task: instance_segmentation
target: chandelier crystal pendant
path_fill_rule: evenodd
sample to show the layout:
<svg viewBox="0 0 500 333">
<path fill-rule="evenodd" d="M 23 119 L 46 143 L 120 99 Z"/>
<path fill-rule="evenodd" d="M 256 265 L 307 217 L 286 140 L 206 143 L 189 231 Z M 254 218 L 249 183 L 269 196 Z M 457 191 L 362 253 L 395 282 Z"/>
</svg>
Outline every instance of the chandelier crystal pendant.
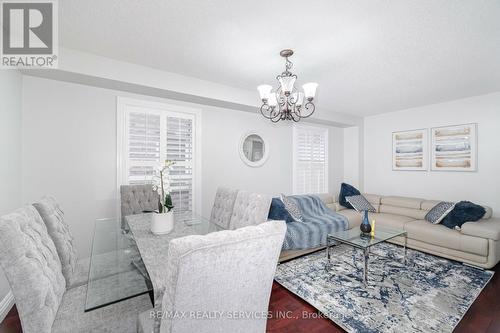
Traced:
<svg viewBox="0 0 500 333">
<path fill-rule="evenodd" d="M 315 110 L 315 106 L 313 102 L 318 84 L 313 82 L 304 84 L 302 87 L 303 91 L 299 91 L 295 86 L 297 76 L 290 71 L 293 65 L 289 59 L 293 54 L 293 50 L 289 49 L 285 49 L 280 52 L 280 56 L 285 57 L 285 71 L 276 77 L 279 85 L 274 92 L 271 85 L 264 84 L 257 87 L 263 104 L 260 108 L 262 115 L 273 122 L 277 122 L 281 120 L 292 120 L 297 122 L 302 118 L 306 118 L 312 115 Z"/>
</svg>

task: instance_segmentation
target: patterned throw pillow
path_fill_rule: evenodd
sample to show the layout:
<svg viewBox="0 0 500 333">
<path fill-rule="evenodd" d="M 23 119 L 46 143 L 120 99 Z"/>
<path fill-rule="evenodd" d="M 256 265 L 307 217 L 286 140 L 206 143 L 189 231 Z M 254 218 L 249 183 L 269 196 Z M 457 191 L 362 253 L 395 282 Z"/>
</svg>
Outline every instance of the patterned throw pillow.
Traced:
<svg viewBox="0 0 500 333">
<path fill-rule="evenodd" d="M 301 212 L 298 206 L 293 201 L 288 198 L 283 194 L 281 194 L 280 198 L 289 214 L 291 215 L 294 220 L 299 222 L 303 222 L 303 217 Z"/>
<path fill-rule="evenodd" d="M 425 219 L 426 220 L 434 224 L 438 224 L 454 209 L 455 205 L 454 203 L 450 202 L 441 202 L 436 205 L 426 214 Z"/>
<path fill-rule="evenodd" d="M 367 211 L 372 212 L 376 212 L 376 210 L 363 195 L 353 195 L 355 196 L 350 196 L 346 197 L 347 203 L 348 201 L 357 212 L 362 212 Z"/>
</svg>

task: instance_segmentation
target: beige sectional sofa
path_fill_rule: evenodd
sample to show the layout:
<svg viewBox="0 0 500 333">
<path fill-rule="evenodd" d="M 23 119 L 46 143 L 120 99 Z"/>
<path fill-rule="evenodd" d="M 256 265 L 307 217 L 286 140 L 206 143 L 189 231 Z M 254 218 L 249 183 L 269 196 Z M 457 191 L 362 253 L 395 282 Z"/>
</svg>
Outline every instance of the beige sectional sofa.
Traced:
<svg viewBox="0 0 500 333">
<path fill-rule="evenodd" d="M 370 221 L 376 219 L 376 226 L 383 226 L 391 228 L 403 229 L 407 231 L 407 247 L 483 268 L 491 268 L 497 264 L 500 259 L 500 218 L 493 218 L 491 208 L 485 206 L 486 213 L 482 220 L 475 222 L 467 222 L 462 226 L 461 231 L 453 230 L 439 224 L 435 225 L 425 220 L 425 214 L 440 201 L 405 197 L 364 194 L 368 201 L 376 208 L 377 212 L 369 214 Z M 361 223 L 362 215 L 354 210 L 345 208 L 339 204 L 334 196 L 321 193 L 320 197 L 329 208 L 345 216 L 349 222 L 349 229 L 358 228 Z M 299 251 L 287 251 L 282 253 L 281 260 L 285 260 L 317 249 Z M 392 243 L 403 244 L 403 238 L 395 238 Z"/>
</svg>

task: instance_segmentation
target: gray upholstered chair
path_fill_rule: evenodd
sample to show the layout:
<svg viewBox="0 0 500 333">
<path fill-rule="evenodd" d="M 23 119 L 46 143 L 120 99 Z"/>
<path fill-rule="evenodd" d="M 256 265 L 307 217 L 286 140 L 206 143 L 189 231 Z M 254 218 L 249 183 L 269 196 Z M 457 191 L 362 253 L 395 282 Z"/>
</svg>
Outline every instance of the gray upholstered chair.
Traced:
<svg viewBox="0 0 500 333">
<path fill-rule="evenodd" d="M 187 318 L 176 318 L 172 316 L 165 316 L 161 319 L 160 332 L 165 333 L 209 333 L 218 332 L 261 333 L 266 331 L 266 316 L 248 319 L 241 318 L 237 320 L 229 318 L 229 314 L 238 312 L 253 313 L 267 313 L 273 280 L 286 229 L 285 221 L 274 221 L 235 230 L 227 230 L 213 233 L 203 236 L 189 236 L 172 240 L 169 246 L 168 258 L 166 264 L 166 288 L 162 303 L 162 313 L 170 314 L 177 313 L 223 313 L 222 317 L 215 319 L 203 319 L 187 316 Z M 149 333 L 153 330 L 154 322 L 150 311 L 139 315 L 138 332 Z"/>
<path fill-rule="evenodd" d="M 219 187 L 217 190 L 213 206 L 211 213 L 210 221 L 215 224 L 225 229 L 229 229 L 229 225 L 235 202 L 238 190 L 223 187 Z"/>
<path fill-rule="evenodd" d="M 64 213 L 56 199 L 51 196 L 45 196 L 32 205 L 37 209 L 46 227 L 49 235 L 53 241 L 59 257 L 62 267 L 62 272 L 66 281 L 66 285 L 68 289 L 83 285 L 88 282 L 88 277 L 90 261 L 89 258 L 77 259 L 77 253 L 73 237 L 64 218 Z"/>
<path fill-rule="evenodd" d="M 121 213 L 122 217 L 130 215 L 139 214 L 145 211 L 157 211 L 159 207 L 159 196 L 157 192 L 153 190 L 152 185 L 148 184 L 142 185 L 120 185 L 121 203 Z"/>
<path fill-rule="evenodd" d="M 49 235 L 53 241 L 62 265 L 62 272 L 66 282 L 66 290 L 87 284 L 89 279 L 90 259 L 89 257 L 78 259 L 76 247 L 68 225 L 65 220 L 64 213 L 56 199 L 51 196 L 45 196 L 32 205 L 37 209 L 46 227 Z M 124 271 L 132 270 L 135 266 L 125 265 L 121 266 L 100 264 L 94 267 L 92 278 L 105 277 L 117 273 L 117 269 Z M 99 260 L 102 262 L 116 262 L 116 252 L 110 252 L 100 254 L 95 256 L 93 260 Z M 138 259 L 134 257 L 135 253 L 131 251 L 130 260 Z"/>
<path fill-rule="evenodd" d="M 236 198 L 230 221 L 230 229 L 235 229 L 251 225 L 256 225 L 267 221 L 272 198 L 271 196 L 243 191 L 239 191 Z"/>
<path fill-rule="evenodd" d="M 136 332 L 138 314 L 151 308 L 149 297 L 145 295 L 89 312 L 84 313 L 86 286 L 80 286 L 66 291 L 66 282 L 62 272 L 62 266 L 55 246 L 47 231 L 46 227 L 37 210 L 31 205 L 17 210 L 10 214 L 0 217 L 0 264 L 4 271 L 13 294 L 24 333 L 95 332 L 124 332 L 131 333 Z"/>
</svg>

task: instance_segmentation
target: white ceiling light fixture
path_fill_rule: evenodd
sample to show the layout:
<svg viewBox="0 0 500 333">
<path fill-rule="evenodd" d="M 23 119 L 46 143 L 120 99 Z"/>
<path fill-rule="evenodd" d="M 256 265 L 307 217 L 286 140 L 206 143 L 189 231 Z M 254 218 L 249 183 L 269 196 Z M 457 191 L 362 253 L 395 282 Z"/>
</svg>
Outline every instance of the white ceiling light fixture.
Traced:
<svg viewBox="0 0 500 333">
<path fill-rule="evenodd" d="M 293 50 L 289 49 L 285 49 L 280 52 L 280 56 L 285 57 L 285 71 L 276 77 L 279 86 L 273 93 L 271 85 L 264 84 L 257 87 L 261 99 L 263 103 L 260 109 L 262 115 L 273 122 L 277 122 L 281 120 L 292 120 L 296 122 L 303 118 L 307 118 L 313 114 L 315 110 L 315 105 L 313 102 L 318 84 L 313 82 L 302 85 L 303 92 L 299 92 L 295 85 L 297 76 L 290 71 L 293 65 L 288 58 L 293 55 Z"/>
</svg>

